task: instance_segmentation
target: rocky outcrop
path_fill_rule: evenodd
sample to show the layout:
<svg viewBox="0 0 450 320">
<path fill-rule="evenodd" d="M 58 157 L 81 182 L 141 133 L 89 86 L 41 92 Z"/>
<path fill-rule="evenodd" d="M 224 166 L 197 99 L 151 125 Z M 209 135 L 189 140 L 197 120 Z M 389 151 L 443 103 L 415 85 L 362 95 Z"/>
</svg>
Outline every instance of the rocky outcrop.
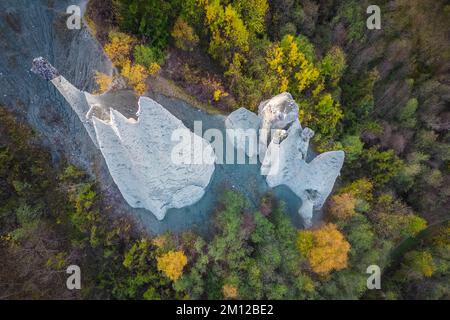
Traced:
<svg viewBox="0 0 450 320">
<path fill-rule="evenodd" d="M 242 107 L 232 113 L 226 118 L 225 123 L 227 137 L 238 150 L 245 153 L 249 158 L 256 160 L 258 155 L 257 140 L 258 142 L 257 136 L 260 125 L 260 118 L 252 112 Z"/>
<path fill-rule="evenodd" d="M 57 69 L 52 66 L 49 62 L 42 57 L 38 57 L 33 60 L 31 71 L 44 79 L 48 81 L 50 81 L 54 79 L 59 76 Z"/>
<path fill-rule="evenodd" d="M 94 143 L 100 150 L 106 162 L 111 176 L 127 203 L 133 208 L 144 208 L 152 212 L 159 220 L 163 219 L 168 209 L 188 206 L 198 201 L 203 196 L 215 169 L 215 155 L 210 144 L 205 140 L 191 132 L 183 123 L 158 103 L 149 98 L 140 98 L 139 103 L 138 119 L 127 118 L 117 111 L 108 107 L 108 93 L 98 97 L 77 89 L 43 58 L 36 58 L 33 62 L 32 71 L 49 81 L 55 86 L 76 113 Z M 311 129 L 301 127 L 298 118 L 299 108 L 289 93 L 283 93 L 259 104 L 258 116 L 244 108 L 239 109 L 229 115 L 225 122 L 227 136 L 236 147 L 255 160 L 258 155 L 261 165 L 261 174 L 265 176 L 268 186 L 272 188 L 282 184 L 288 186 L 302 201 L 299 213 L 308 228 L 311 224 L 314 210 L 320 209 L 331 192 L 335 181 L 343 164 L 344 155 L 342 151 L 327 152 L 318 156 L 308 163 L 306 159 L 310 140 L 314 133 Z M 183 137 L 179 143 L 172 134 L 176 132 Z M 178 152 L 177 156 L 178 162 L 174 159 L 174 149 Z"/>
<path fill-rule="evenodd" d="M 183 123 L 151 98 L 141 97 L 139 101 L 138 119 L 128 118 L 112 108 L 107 112 L 108 93 L 99 96 L 95 96 L 77 89 L 61 75 L 44 58 L 35 58 L 33 62 L 32 71 L 51 82 L 64 97 L 78 116 L 94 143 L 101 151 L 113 179 L 127 203 L 133 208 L 144 208 L 152 212 L 159 220 L 163 219 L 168 209 L 185 207 L 196 202 L 203 196 L 215 169 L 215 157 L 213 149 L 209 143 L 186 128 Z M 178 152 L 174 158 L 173 150 Z M 179 136 L 172 136 L 175 132 Z"/>
<path fill-rule="evenodd" d="M 331 192 L 336 179 L 342 167 L 345 155 L 343 151 L 327 152 L 319 155 L 308 163 L 306 159 L 309 146 L 309 141 L 315 133 L 309 128 L 302 128 L 298 118 L 299 108 L 289 93 L 283 93 L 260 104 L 258 115 L 261 124 L 259 132 L 259 159 L 261 163 L 261 174 L 266 176 L 266 181 L 271 188 L 281 185 L 287 185 L 302 201 L 299 213 L 308 228 L 312 223 L 313 211 L 321 208 Z M 239 127 L 247 127 L 251 125 L 242 123 L 247 119 L 252 119 L 252 116 L 239 117 L 239 115 L 247 113 L 240 109 L 229 115 L 230 123 L 236 118 L 241 119 Z"/>
<path fill-rule="evenodd" d="M 258 116 L 261 122 L 261 128 L 259 136 L 259 148 L 260 158 L 264 158 L 265 153 L 268 145 L 274 136 L 275 134 L 277 139 L 283 138 L 286 132 L 285 131 L 293 122 L 298 121 L 298 114 L 299 110 L 298 106 L 292 98 L 292 96 L 288 93 L 284 92 L 268 100 L 261 102 L 258 108 Z"/>
<path fill-rule="evenodd" d="M 149 98 L 141 97 L 139 103 L 138 120 L 128 119 L 115 110 L 111 110 L 109 122 L 93 117 L 96 136 L 101 150 L 113 178 L 127 202 L 133 207 L 139 207 L 148 209 L 160 220 L 164 218 L 166 211 L 170 208 L 181 208 L 197 202 L 204 194 L 214 171 L 214 153 L 208 142 L 191 132 L 175 117 L 159 104 Z M 189 136 L 193 146 L 199 145 L 202 149 L 191 149 L 191 145 L 181 149 L 186 152 L 185 157 L 202 153 L 210 157 L 202 163 L 196 164 L 192 161 L 187 160 L 185 164 L 176 162 L 171 156 L 171 152 L 177 144 L 172 137 L 172 133 L 178 130 L 183 130 Z"/>
</svg>

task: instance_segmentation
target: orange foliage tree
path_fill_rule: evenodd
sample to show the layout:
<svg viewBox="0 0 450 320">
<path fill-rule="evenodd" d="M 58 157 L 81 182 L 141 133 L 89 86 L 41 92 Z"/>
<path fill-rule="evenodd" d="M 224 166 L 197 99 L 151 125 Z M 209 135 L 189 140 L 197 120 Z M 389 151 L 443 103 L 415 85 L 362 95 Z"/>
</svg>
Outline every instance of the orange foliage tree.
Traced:
<svg viewBox="0 0 450 320">
<path fill-rule="evenodd" d="M 348 193 L 339 194 L 332 196 L 329 205 L 329 211 L 332 217 L 339 221 L 340 220 L 346 220 L 352 217 L 355 212 L 356 200 L 352 194 Z"/>
<path fill-rule="evenodd" d="M 297 242 L 298 248 L 303 255 L 307 257 L 313 271 L 321 275 L 326 275 L 335 270 L 340 270 L 347 267 L 348 253 L 350 249 L 350 245 L 334 224 L 328 224 L 316 230 L 304 230 L 299 232 Z"/>
<path fill-rule="evenodd" d="M 238 294 L 238 291 L 236 286 L 229 284 L 225 284 L 222 289 L 224 297 L 227 299 L 233 299 L 237 298 Z"/>
<path fill-rule="evenodd" d="M 176 281 L 182 274 L 184 266 L 187 264 L 187 258 L 183 251 L 170 251 L 157 258 L 157 269 L 163 272 L 167 277 L 173 281 Z"/>
</svg>

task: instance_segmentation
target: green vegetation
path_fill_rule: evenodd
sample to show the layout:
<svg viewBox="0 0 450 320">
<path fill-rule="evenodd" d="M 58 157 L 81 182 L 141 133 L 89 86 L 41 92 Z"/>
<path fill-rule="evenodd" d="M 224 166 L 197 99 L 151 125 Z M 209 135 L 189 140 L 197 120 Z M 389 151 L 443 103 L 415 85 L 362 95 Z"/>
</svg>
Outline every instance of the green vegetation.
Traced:
<svg viewBox="0 0 450 320">
<path fill-rule="evenodd" d="M 213 236 L 209 240 L 191 232 L 153 237 L 137 233 L 129 220 L 110 217 L 94 183 L 82 172 L 70 165 L 52 166 L 50 156 L 40 147 L 36 135 L 4 110 L 0 109 L 0 259 L 5 262 L 0 272 L 0 285 L 3 298 L 46 297 L 137 299 L 281 299 L 354 299 L 363 298 L 402 299 L 446 299 L 450 298 L 448 209 L 450 205 L 450 140 L 448 120 L 448 74 L 446 65 L 450 56 L 447 34 L 450 18 L 446 1 L 396 0 L 394 7 L 382 1 L 383 32 L 365 30 L 365 11 L 369 1 L 213 0 L 132 0 L 94 1 L 88 2 L 93 11 L 104 10 L 106 28 L 97 28 L 106 52 L 135 92 L 141 95 L 147 88 L 146 78 L 159 72 L 203 102 L 223 111 L 242 106 L 255 110 L 261 101 L 283 91 L 289 91 L 300 106 L 301 123 L 315 129 L 314 145 L 319 152 L 340 149 L 346 150 L 346 159 L 338 188 L 325 208 L 324 224 L 308 231 L 296 230 L 283 210 L 283 205 L 266 196 L 262 201 L 259 212 L 250 212 L 242 195 L 226 191 L 215 216 Z M 75 262 L 84 270 L 85 287 L 79 295 L 65 291 L 63 268 Z M 382 291 L 366 291 L 366 267 L 373 264 L 379 265 L 383 272 Z M 105 91 L 113 80 L 98 73 L 99 88 Z M 93 21 L 100 22 L 94 11 Z"/>
<path fill-rule="evenodd" d="M 258 212 L 249 211 L 245 198 L 236 192 L 225 191 L 214 219 L 213 238 L 206 239 L 191 232 L 176 235 L 168 233 L 155 237 L 137 233 L 130 220 L 108 216 L 109 209 L 103 205 L 94 183 L 81 171 L 72 165 L 63 165 L 55 169 L 50 164 L 49 154 L 38 146 L 39 140 L 29 128 L 16 121 L 13 115 L 0 108 L 1 154 L 0 258 L 5 262 L 0 274 L 1 283 L 14 283 L 1 289 L 5 298 L 48 298 L 55 297 L 78 298 L 149 299 L 277 299 L 360 298 L 365 292 L 365 267 L 375 262 L 386 268 L 390 265 L 389 255 L 392 248 L 403 241 L 419 237 L 426 226 L 426 221 L 416 215 L 400 201 L 387 194 L 374 194 L 374 186 L 368 179 L 360 179 L 342 187 L 339 193 L 332 197 L 330 210 L 332 222 L 308 231 L 297 231 L 284 211 L 282 203 L 277 203 L 269 194 L 263 198 Z M 406 253 L 398 268 L 392 270 L 389 274 L 386 297 L 410 297 L 404 277 L 424 286 L 438 299 L 448 293 L 448 288 L 437 277 L 448 277 L 448 225 L 443 225 L 416 248 Z M 83 271 L 83 290 L 74 294 L 65 289 L 64 269 L 70 264 L 78 264 Z"/>
</svg>

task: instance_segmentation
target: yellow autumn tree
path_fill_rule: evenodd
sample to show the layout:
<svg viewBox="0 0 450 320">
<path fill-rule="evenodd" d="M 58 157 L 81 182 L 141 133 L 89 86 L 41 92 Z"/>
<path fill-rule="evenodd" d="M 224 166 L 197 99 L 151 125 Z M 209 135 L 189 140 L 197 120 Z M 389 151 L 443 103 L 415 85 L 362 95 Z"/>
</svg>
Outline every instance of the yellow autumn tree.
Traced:
<svg viewBox="0 0 450 320">
<path fill-rule="evenodd" d="M 232 61 L 234 53 L 239 52 L 248 52 L 249 48 L 249 33 L 244 23 L 235 8 L 230 3 L 225 7 L 223 7 L 219 0 L 211 0 L 213 1 L 203 3 L 205 15 L 205 25 L 208 29 L 210 33 L 210 40 L 208 52 L 224 66 L 228 66 Z"/>
<path fill-rule="evenodd" d="M 126 60 L 123 64 L 121 74 L 127 81 L 128 85 L 132 87 L 137 95 L 143 95 L 146 89 L 146 85 L 145 82 L 149 75 L 147 69 L 143 66 L 139 64 L 132 64 L 130 60 Z"/>
<path fill-rule="evenodd" d="M 288 34 L 278 43 L 274 44 L 267 54 L 267 61 L 270 69 L 278 74 L 280 86 L 280 92 L 289 90 L 293 94 L 299 94 L 306 89 L 313 85 L 319 79 L 320 73 L 319 69 L 306 57 L 305 53 L 300 50 L 298 40 L 293 36 Z"/>
<path fill-rule="evenodd" d="M 326 91 L 326 77 L 332 77 L 337 81 L 334 76 L 340 75 L 341 69 L 335 71 L 331 66 L 334 61 L 332 55 L 326 60 L 327 64 L 323 66 L 324 74 L 321 74 L 321 65 L 315 63 L 314 52 L 314 47 L 306 38 L 296 37 L 288 34 L 283 37 L 281 41 L 273 44 L 266 56 L 268 68 L 276 77 L 276 81 L 279 92 L 289 91 L 299 104 L 300 108 L 299 113 L 299 118 L 302 124 L 308 125 L 319 134 L 324 135 L 332 135 L 338 123 L 343 118 L 343 113 L 340 104 L 335 101 L 330 93 Z"/>
<path fill-rule="evenodd" d="M 241 16 L 247 27 L 250 32 L 260 34 L 264 33 L 265 29 L 265 19 L 269 8 L 269 4 L 268 0 L 234 0 L 233 4 Z"/>
<path fill-rule="evenodd" d="M 98 84 L 98 90 L 95 92 L 99 94 L 106 92 L 109 88 L 111 85 L 113 81 L 113 77 L 101 72 L 97 71 L 95 73 L 95 79 L 97 86 Z"/>
<path fill-rule="evenodd" d="M 165 254 L 157 258 L 157 269 L 163 272 L 167 277 L 173 281 L 176 281 L 182 275 L 183 269 L 187 263 L 187 258 L 183 251 L 170 251 Z"/>
<path fill-rule="evenodd" d="M 159 71 L 160 71 L 161 67 L 158 63 L 152 62 L 149 67 L 148 70 L 149 75 L 152 76 L 156 75 Z"/>
<path fill-rule="evenodd" d="M 340 270 L 347 267 L 348 253 L 350 249 L 350 245 L 334 224 L 327 224 L 316 230 L 308 230 L 300 231 L 298 235 L 297 243 L 299 251 L 308 258 L 309 263 L 313 271 L 321 275 L 326 275 L 335 270 Z"/>
<path fill-rule="evenodd" d="M 133 46 L 133 42 L 135 42 L 135 39 L 128 35 L 124 33 L 112 31 L 109 34 L 110 42 L 106 44 L 104 48 L 106 53 L 113 63 L 118 67 L 122 67 L 125 62 L 129 59 Z"/>
<path fill-rule="evenodd" d="M 237 287 L 231 284 L 225 284 L 222 289 L 223 295 L 225 299 L 234 299 L 238 297 L 238 291 Z"/>
</svg>

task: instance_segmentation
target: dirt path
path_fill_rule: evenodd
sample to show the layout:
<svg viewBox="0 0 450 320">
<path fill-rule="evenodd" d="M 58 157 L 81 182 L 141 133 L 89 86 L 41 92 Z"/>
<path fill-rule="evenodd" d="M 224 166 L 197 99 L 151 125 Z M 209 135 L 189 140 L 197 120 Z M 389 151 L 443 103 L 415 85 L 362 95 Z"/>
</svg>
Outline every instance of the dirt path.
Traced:
<svg viewBox="0 0 450 320">
<path fill-rule="evenodd" d="M 212 106 L 203 103 L 191 95 L 184 91 L 181 87 L 177 86 L 174 82 L 161 76 L 157 76 L 148 79 L 147 84 L 150 92 L 154 94 L 158 93 L 166 96 L 172 98 L 176 98 L 184 101 L 193 106 L 197 108 L 205 111 L 211 114 L 219 114 L 226 115 L 226 113 Z"/>
</svg>

